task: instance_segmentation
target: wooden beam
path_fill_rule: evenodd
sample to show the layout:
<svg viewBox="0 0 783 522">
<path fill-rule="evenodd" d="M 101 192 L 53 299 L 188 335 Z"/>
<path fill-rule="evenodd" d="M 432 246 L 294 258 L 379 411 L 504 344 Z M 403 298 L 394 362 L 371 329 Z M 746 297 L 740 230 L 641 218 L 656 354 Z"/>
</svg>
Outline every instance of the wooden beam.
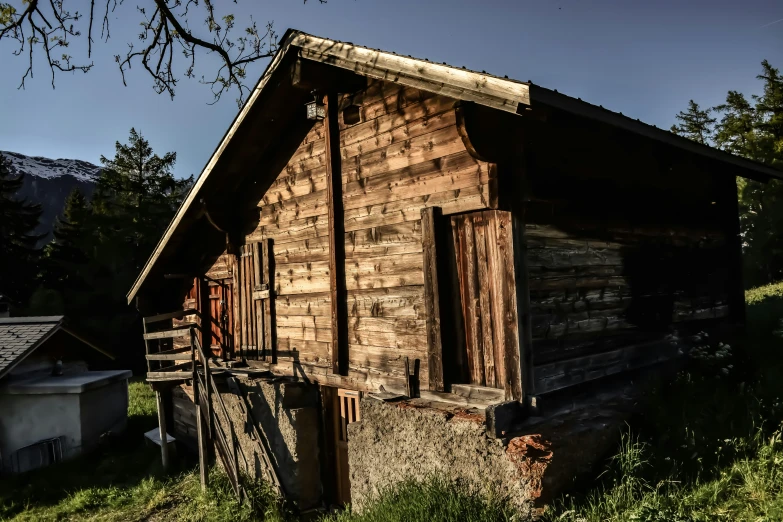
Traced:
<svg viewBox="0 0 783 522">
<path fill-rule="evenodd" d="M 324 126 L 326 137 L 327 195 L 329 236 L 329 264 L 331 303 L 331 329 L 332 333 L 331 354 L 332 372 L 338 374 L 347 376 L 348 362 L 347 294 L 345 278 L 344 217 L 342 191 L 342 176 L 340 154 L 340 140 L 338 120 L 338 98 L 336 94 L 331 93 L 325 97 L 326 115 Z"/>
<path fill-rule="evenodd" d="M 441 331 L 441 321 L 440 298 L 438 281 L 439 273 L 439 265 L 437 247 L 437 223 L 442 217 L 441 209 L 436 207 L 429 207 L 421 210 L 424 280 L 424 298 L 426 314 L 427 330 L 429 389 L 435 391 L 444 391 L 443 364 L 443 349 Z"/>
<path fill-rule="evenodd" d="M 273 290 L 275 285 L 274 274 L 274 260 L 273 239 L 266 239 L 261 244 L 260 252 L 261 254 L 261 286 L 265 285 L 269 289 L 260 291 L 260 293 L 267 292 L 267 298 L 261 297 L 263 310 L 263 354 L 271 357 L 271 363 L 277 363 L 276 320 L 274 292 Z"/>
<path fill-rule="evenodd" d="M 161 450 L 162 466 L 164 470 L 168 470 L 170 465 L 169 456 L 169 451 L 167 439 L 167 429 L 166 422 L 165 401 L 162 395 L 161 391 L 156 391 L 157 408 L 159 424 L 159 432 L 161 443 Z"/>
</svg>

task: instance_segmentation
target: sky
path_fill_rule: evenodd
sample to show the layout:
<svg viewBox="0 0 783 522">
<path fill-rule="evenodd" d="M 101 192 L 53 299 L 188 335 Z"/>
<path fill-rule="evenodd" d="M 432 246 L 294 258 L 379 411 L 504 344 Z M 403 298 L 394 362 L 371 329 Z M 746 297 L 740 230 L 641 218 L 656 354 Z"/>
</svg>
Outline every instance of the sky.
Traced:
<svg viewBox="0 0 783 522">
<path fill-rule="evenodd" d="M 783 2 L 768 0 L 560 0 L 554 1 L 512 0 L 330 0 L 326 3 L 296 0 L 220 0 L 221 8 L 230 9 L 240 25 L 251 17 L 262 26 L 270 20 L 280 36 L 290 27 L 321 36 L 499 75 L 539 84 L 666 129 L 691 98 L 708 107 L 723 101 L 729 89 L 751 94 L 760 92 L 760 62 L 764 59 L 783 69 Z M 110 41 L 94 43 L 93 68 L 89 73 L 57 74 L 53 90 L 49 73 L 39 54 L 34 65 L 34 78 L 27 80 L 25 90 L 17 89 L 27 66 L 26 58 L 13 56 L 11 42 L 0 41 L 0 149 L 53 158 L 75 158 L 98 164 L 101 155 L 113 157 L 115 141 L 126 142 L 131 126 L 143 133 L 157 153 L 177 152 L 176 176 L 198 175 L 238 111 L 234 92 L 214 104 L 209 88 L 185 77 L 179 82 L 174 100 L 153 91 L 151 78 L 139 67 L 132 68 L 125 88 L 113 56 L 124 53 L 139 31 L 138 6 L 152 4 L 152 0 L 125 0 L 112 15 Z M 196 76 L 214 74 L 216 61 L 213 56 L 198 56 Z M 89 0 L 65 0 L 67 9 L 88 11 Z M 263 73 L 266 59 L 249 68 L 250 85 Z M 87 56 L 78 43 L 68 50 L 77 58 Z M 197 34 L 204 30 L 194 17 L 190 24 Z"/>
</svg>

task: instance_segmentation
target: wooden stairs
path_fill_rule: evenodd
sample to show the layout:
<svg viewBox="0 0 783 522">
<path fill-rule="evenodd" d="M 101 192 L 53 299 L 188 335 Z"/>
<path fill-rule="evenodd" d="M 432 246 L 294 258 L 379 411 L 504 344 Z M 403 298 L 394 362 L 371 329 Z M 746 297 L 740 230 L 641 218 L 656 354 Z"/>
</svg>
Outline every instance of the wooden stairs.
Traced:
<svg viewBox="0 0 783 522">
<path fill-rule="evenodd" d="M 184 310 L 144 318 L 144 335 L 148 368 L 147 382 L 174 385 L 180 383 L 192 382 L 194 400 L 196 407 L 199 459 L 202 488 L 206 489 L 210 456 L 213 452 L 223 465 L 237 498 L 241 500 L 246 497 L 242 482 L 242 474 L 239 461 L 254 462 L 253 455 L 247 455 L 237 436 L 232 418 L 216 383 L 216 376 L 227 384 L 228 391 L 236 397 L 232 410 L 239 412 L 244 424 L 243 436 L 249 437 L 255 446 L 255 453 L 259 455 L 264 478 L 280 498 L 284 498 L 284 491 L 269 442 L 259 422 L 254 418 L 250 401 L 237 381 L 234 370 L 226 368 L 215 368 L 210 365 L 212 353 L 208 357 L 199 340 L 197 322 L 185 322 L 164 325 L 162 329 L 150 331 L 149 326 L 181 320 L 189 316 L 198 316 L 197 310 Z M 187 346 L 174 346 L 173 339 L 187 338 Z M 162 439 L 165 434 L 165 416 L 160 412 Z M 164 444 L 162 450 L 164 465 L 167 460 L 167 451 Z M 245 370 L 239 369 L 236 374 L 247 374 Z M 159 410 L 163 403 L 159 401 Z"/>
</svg>

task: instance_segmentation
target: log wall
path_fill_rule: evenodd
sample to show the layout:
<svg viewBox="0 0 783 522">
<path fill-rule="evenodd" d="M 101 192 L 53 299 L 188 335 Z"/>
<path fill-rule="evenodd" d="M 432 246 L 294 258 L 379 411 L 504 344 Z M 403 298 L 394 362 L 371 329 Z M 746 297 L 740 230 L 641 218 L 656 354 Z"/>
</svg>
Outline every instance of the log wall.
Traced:
<svg viewBox="0 0 783 522">
<path fill-rule="evenodd" d="M 533 383 L 536 394 L 551 391 L 579 382 L 660 361 L 676 354 L 668 335 L 682 337 L 706 327 L 710 320 L 724 319 L 730 315 L 730 296 L 737 284 L 740 267 L 734 267 L 736 242 L 732 240 L 736 195 L 731 176 L 724 178 L 663 151 L 624 142 L 626 157 L 613 158 L 611 150 L 602 151 L 601 161 L 578 149 L 571 151 L 566 146 L 557 157 L 542 147 L 530 152 L 528 163 L 527 196 L 522 208 L 534 370 Z"/>
<path fill-rule="evenodd" d="M 447 214 L 490 208 L 497 199 L 494 165 L 473 158 L 460 136 L 454 99 L 382 82 L 373 82 L 362 92 L 341 98 L 341 108 L 358 105 L 361 121 L 349 126 L 339 117 L 345 257 L 345 281 L 348 303 L 348 380 L 362 387 L 390 384 L 404 386 L 404 357 L 421 360 L 420 385 L 423 390 L 428 386 L 426 316 L 423 303 L 424 293 L 421 217 L 421 208 L 439 206 Z M 327 179 L 324 126 L 317 121 L 259 203 L 259 222 L 257 228 L 245 238 L 247 245 L 269 239 L 273 240 L 276 343 L 281 355 L 294 350 L 309 374 L 332 374 Z M 231 263 L 221 256 L 209 272 L 231 278 Z M 252 302 L 240 293 L 238 299 L 243 323 L 252 321 L 253 312 L 245 314 Z M 244 346 L 254 346 L 244 335 L 256 331 L 250 324 L 237 326 Z M 290 357 L 279 356 L 277 363 L 286 364 Z M 241 288 L 248 286 L 239 278 Z"/>
</svg>

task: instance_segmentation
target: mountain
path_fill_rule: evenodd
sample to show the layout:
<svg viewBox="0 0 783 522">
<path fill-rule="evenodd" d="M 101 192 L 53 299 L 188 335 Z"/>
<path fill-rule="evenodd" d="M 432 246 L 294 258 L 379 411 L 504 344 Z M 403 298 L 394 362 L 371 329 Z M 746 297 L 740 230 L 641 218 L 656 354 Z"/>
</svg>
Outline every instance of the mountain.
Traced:
<svg viewBox="0 0 783 522">
<path fill-rule="evenodd" d="M 25 173 L 24 183 L 18 194 L 32 203 L 40 203 L 42 208 L 41 222 L 36 232 L 47 236 L 41 241 L 42 244 L 49 241 L 56 219 L 63 211 L 66 198 L 74 188 L 78 188 L 89 199 L 92 195 L 101 167 L 77 159 L 52 159 L 41 157 L 28 156 L 14 152 L 0 151 L 10 162 L 10 169 L 13 174 Z"/>
</svg>

